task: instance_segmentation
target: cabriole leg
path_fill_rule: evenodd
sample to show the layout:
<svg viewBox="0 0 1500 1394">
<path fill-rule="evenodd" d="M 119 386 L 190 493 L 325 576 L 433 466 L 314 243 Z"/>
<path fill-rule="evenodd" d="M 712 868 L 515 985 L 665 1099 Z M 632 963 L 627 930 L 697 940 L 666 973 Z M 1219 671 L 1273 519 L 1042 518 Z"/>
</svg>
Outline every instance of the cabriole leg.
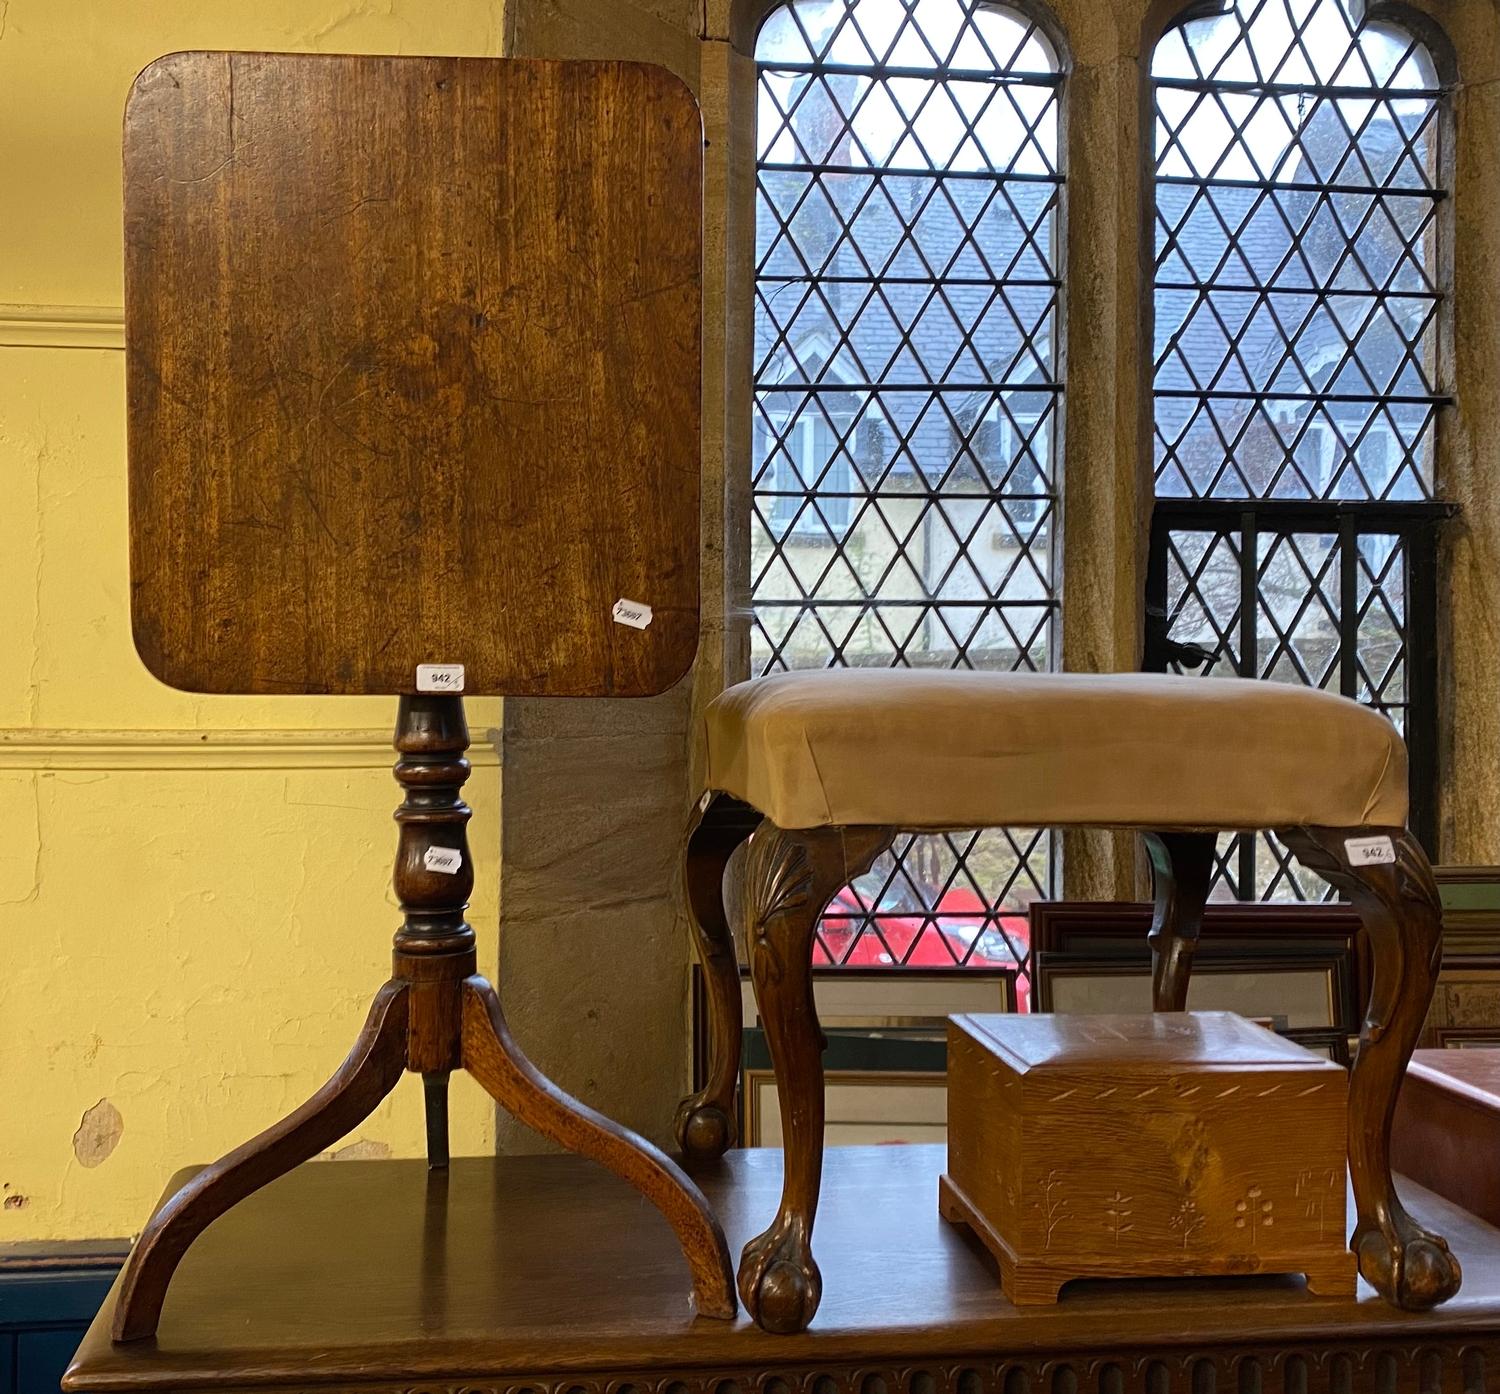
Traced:
<svg viewBox="0 0 1500 1394">
<path fill-rule="evenodd" d="M 894 839 L 890 828 L 783 830 L 766 820 L 751 837 L 736 914 L 743 914 L 756 999 L 776 1077 L 785 1150 L 782 1200 L 773 1224 L 744 1247 L 738 1273 L 739 1292 L 747 1310 L 762 1328 L 782 1334 L 805 1329 L 821 1298 L 821 1277 L 811 1251 L 811 1236 L 820 1188 L 824 1122 L 823 1039 L 814 1003 L 811 962 L 814 927 L 839 887 L 861 874 Z"/>
<path fill-rule="evenodd" d="M 1143 835 L 1153 871 L 1154 913 L 1148 940 L 1153 954 L 1153 1007 L 1155 1011 L 1184 1012 L 1193 960 L 1213 872 L 1216 837 L 1213 833 L 1154 832 Z"/>
<path fill-rule="evenodd" d="M 697 955 L 703 971 L 708 1020 L 708 1058 L 704 1086 L 679 1104 L 674 1131 L 683 1154 L 690 1160 L 710 1160 L 720 1156 L 737 1141 L 735 1102 L 743 1025 L 739 965 L 732 932 L 725 908 L 723 885 L 726 866 L 736 849 L 747 841 L 760 817 L 745 804 L 719 794 L 695 815 L 685 844 L 683 870 L 686 907 Z"/>
<path fill-rule="evenodd" d="M 1451 1298 L 1461 1285 L 1461 1269 L 1444 1240 L 1424 1229 L 1405 1210 L 1395 1190 L 1390 1167 L 1390 1132 L 1403 1075 L 1427 1014 L 1441 962 L 1441 914 L 1437 891 L 1425 853 L 1406 830 L 1379 828 L 1336 829 L 1307 827 L 1283 830 L 1279 835 L 1302 863 L 1350 897 L 1362 920 L 1372 953 L 1373 983 L 1350 1083 L 1349 1149 L 1357 1219 L 1352 1243 L 1362 1275 L 1394 1306 L 1421 1311 Z"/>
</svg>

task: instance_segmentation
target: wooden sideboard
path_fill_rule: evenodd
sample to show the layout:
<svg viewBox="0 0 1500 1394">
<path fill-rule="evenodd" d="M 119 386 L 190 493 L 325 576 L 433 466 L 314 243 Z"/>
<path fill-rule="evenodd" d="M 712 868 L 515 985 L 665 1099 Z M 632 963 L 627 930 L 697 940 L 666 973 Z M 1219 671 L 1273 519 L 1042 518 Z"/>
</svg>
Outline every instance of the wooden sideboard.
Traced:
<svg viewBox="0 0 1500 1394">
<path fill-rule="evenodd" d="M 446 1177 L 415 1162 L 308 1163 L 220 1219 L 189 1252 L 168 1295 L 157 1340 L 113 1347 L 107 1334 L 114 1297 L 105 1302 L 63 1384 L 70 1394 L 269 1390 L 419 1394 L 1275 1394 L 1479 1394 L 1500 1388 L 1500 1233 L 1426 1191 L 1404 1187 L 1418 1216 L 1449 1239 L 1464 1266 L 1464 1288 L 1450 1303 L 1422 1315 L 1394 1311 L 1362 1284 L 1355 1299 L 1311 1297 L 1297 1278 L 1084 1282 L 1066 1287 L 1057 1306 L 1019 1310 L 1006 1303 L 987 1255 L 936 1213 L 941 1146 L 835 1148 L 829 1152 L 816 1247 L 826 1294 L 810 1331 L 775 1337 L 750 1324 L 693 1318 L 688 1268 L 663 1218 L 628 1187 L 585 1160 L 560 1156 L 458 1160 Z M 699 1175 L 736 1249 L 773 1212 L 780 1189 L 779 1151 L 738 1152 Z"/>
</svg>

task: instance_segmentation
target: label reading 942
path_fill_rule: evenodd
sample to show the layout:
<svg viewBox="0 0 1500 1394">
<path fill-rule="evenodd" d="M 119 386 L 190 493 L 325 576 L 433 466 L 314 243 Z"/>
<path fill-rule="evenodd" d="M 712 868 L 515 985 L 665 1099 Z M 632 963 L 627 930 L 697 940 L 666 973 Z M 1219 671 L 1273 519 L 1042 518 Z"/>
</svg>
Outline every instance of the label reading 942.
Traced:
<svg viewBox="0 0 1500 1394">
<path fill-rule="evenodd" d="M 1345 853 L 1352 866 L 1372 865 L 1388 865 L 1396 863 L 1396 855 L 1392 838 L 1383 835 L 1363 838 L 1345 839 Z"/>
<path fill-rule="evenodd" d="M 427 693 L 462 693 L 464 689 L 464 664 L 421 664 L 416 669 L 416 683 L 418 692 Z"/>
</svg>

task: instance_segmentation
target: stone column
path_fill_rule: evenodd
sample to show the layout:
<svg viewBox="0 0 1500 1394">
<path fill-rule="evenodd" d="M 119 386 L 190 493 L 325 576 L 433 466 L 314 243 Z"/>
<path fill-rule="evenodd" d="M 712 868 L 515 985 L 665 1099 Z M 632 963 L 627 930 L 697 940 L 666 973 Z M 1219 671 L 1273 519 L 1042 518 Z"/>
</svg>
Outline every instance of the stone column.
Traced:
<svg viewBox="0 0 1500 1394">
<path fill-rule="evenodd" d="M 1439 583 L 1440 842 L 1435 859 L 1458 864 L 1500 863 L 1500 670 L 1494 658 L 1500 646 L 1500 332 L 1500 222 L 1494 196 L 1500 127 L 1500 19 L 1493 5 L 1477 0 L 1449 3 L 1428 0 L 1420 6 L 1445 30 L 1456 66 L 1448 170 L 1452 200 L 1439 235 L 1439 250 L 1449 276 L 1439 379 L 1456 400 L 1438 421 L 1438 493 L 1460 504 L 1461 516 L 1449 526 L 1441 553 Z M 1432 35 L 1429 44 L 1436 49 L 1443 36 Z"/>
<path fill-rule="evenodd" d="M 1118 671 L 1138 669 L 1142 631 L 1143 590 L 1152 495 L 1150 306 L 1152 281 L 1149 242 L 1143 227 L 1150 197 L 1139 35 L 1142 7 L 1134 0 L 1066 0 L 1054 7 L 1071 63 L 1064 95 L 1064 277 L 1063 574 L 1063 666 L 1070 671 Z M 1088 899 L 1130 898 L 1143 892 L 1136 839 L 1128 835 L 1074 831 L 1064 834 L 1064 895 Z"/>
</svg>

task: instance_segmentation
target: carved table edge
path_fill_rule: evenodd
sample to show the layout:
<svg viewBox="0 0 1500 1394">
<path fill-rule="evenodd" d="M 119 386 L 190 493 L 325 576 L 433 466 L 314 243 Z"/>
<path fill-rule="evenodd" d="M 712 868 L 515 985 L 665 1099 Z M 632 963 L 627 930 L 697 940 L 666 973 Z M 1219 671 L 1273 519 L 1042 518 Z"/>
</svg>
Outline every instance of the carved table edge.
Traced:
<svg viewBox="0 0 1500 1394">
<path fill-rule="evenodd" d="M 1500 1387 L 1500 1325 L 1471 1330 L 1451 1326 L 1397 1340 L 1326 1339 L 1124 1347 L 1086 1351 L 952 1354 L 934 1358 L 804 1361 L 778 1359 L 717 1366 L 492 1374 L 473 1377 L 342 1379 L 326 1382 L 270 1378 L 226 1384 L 189 1375 L 76 1377 L 63 1383 L 69 1394 L 90 1394 L 94 1391 L 210 1391 L 214 1394 L 453 1394 L 1230 1394 L 1249 1389 L 1304 1394 L 1444 1394 L 1447 1390 L 1473 1394 Z"/>
</svg>

